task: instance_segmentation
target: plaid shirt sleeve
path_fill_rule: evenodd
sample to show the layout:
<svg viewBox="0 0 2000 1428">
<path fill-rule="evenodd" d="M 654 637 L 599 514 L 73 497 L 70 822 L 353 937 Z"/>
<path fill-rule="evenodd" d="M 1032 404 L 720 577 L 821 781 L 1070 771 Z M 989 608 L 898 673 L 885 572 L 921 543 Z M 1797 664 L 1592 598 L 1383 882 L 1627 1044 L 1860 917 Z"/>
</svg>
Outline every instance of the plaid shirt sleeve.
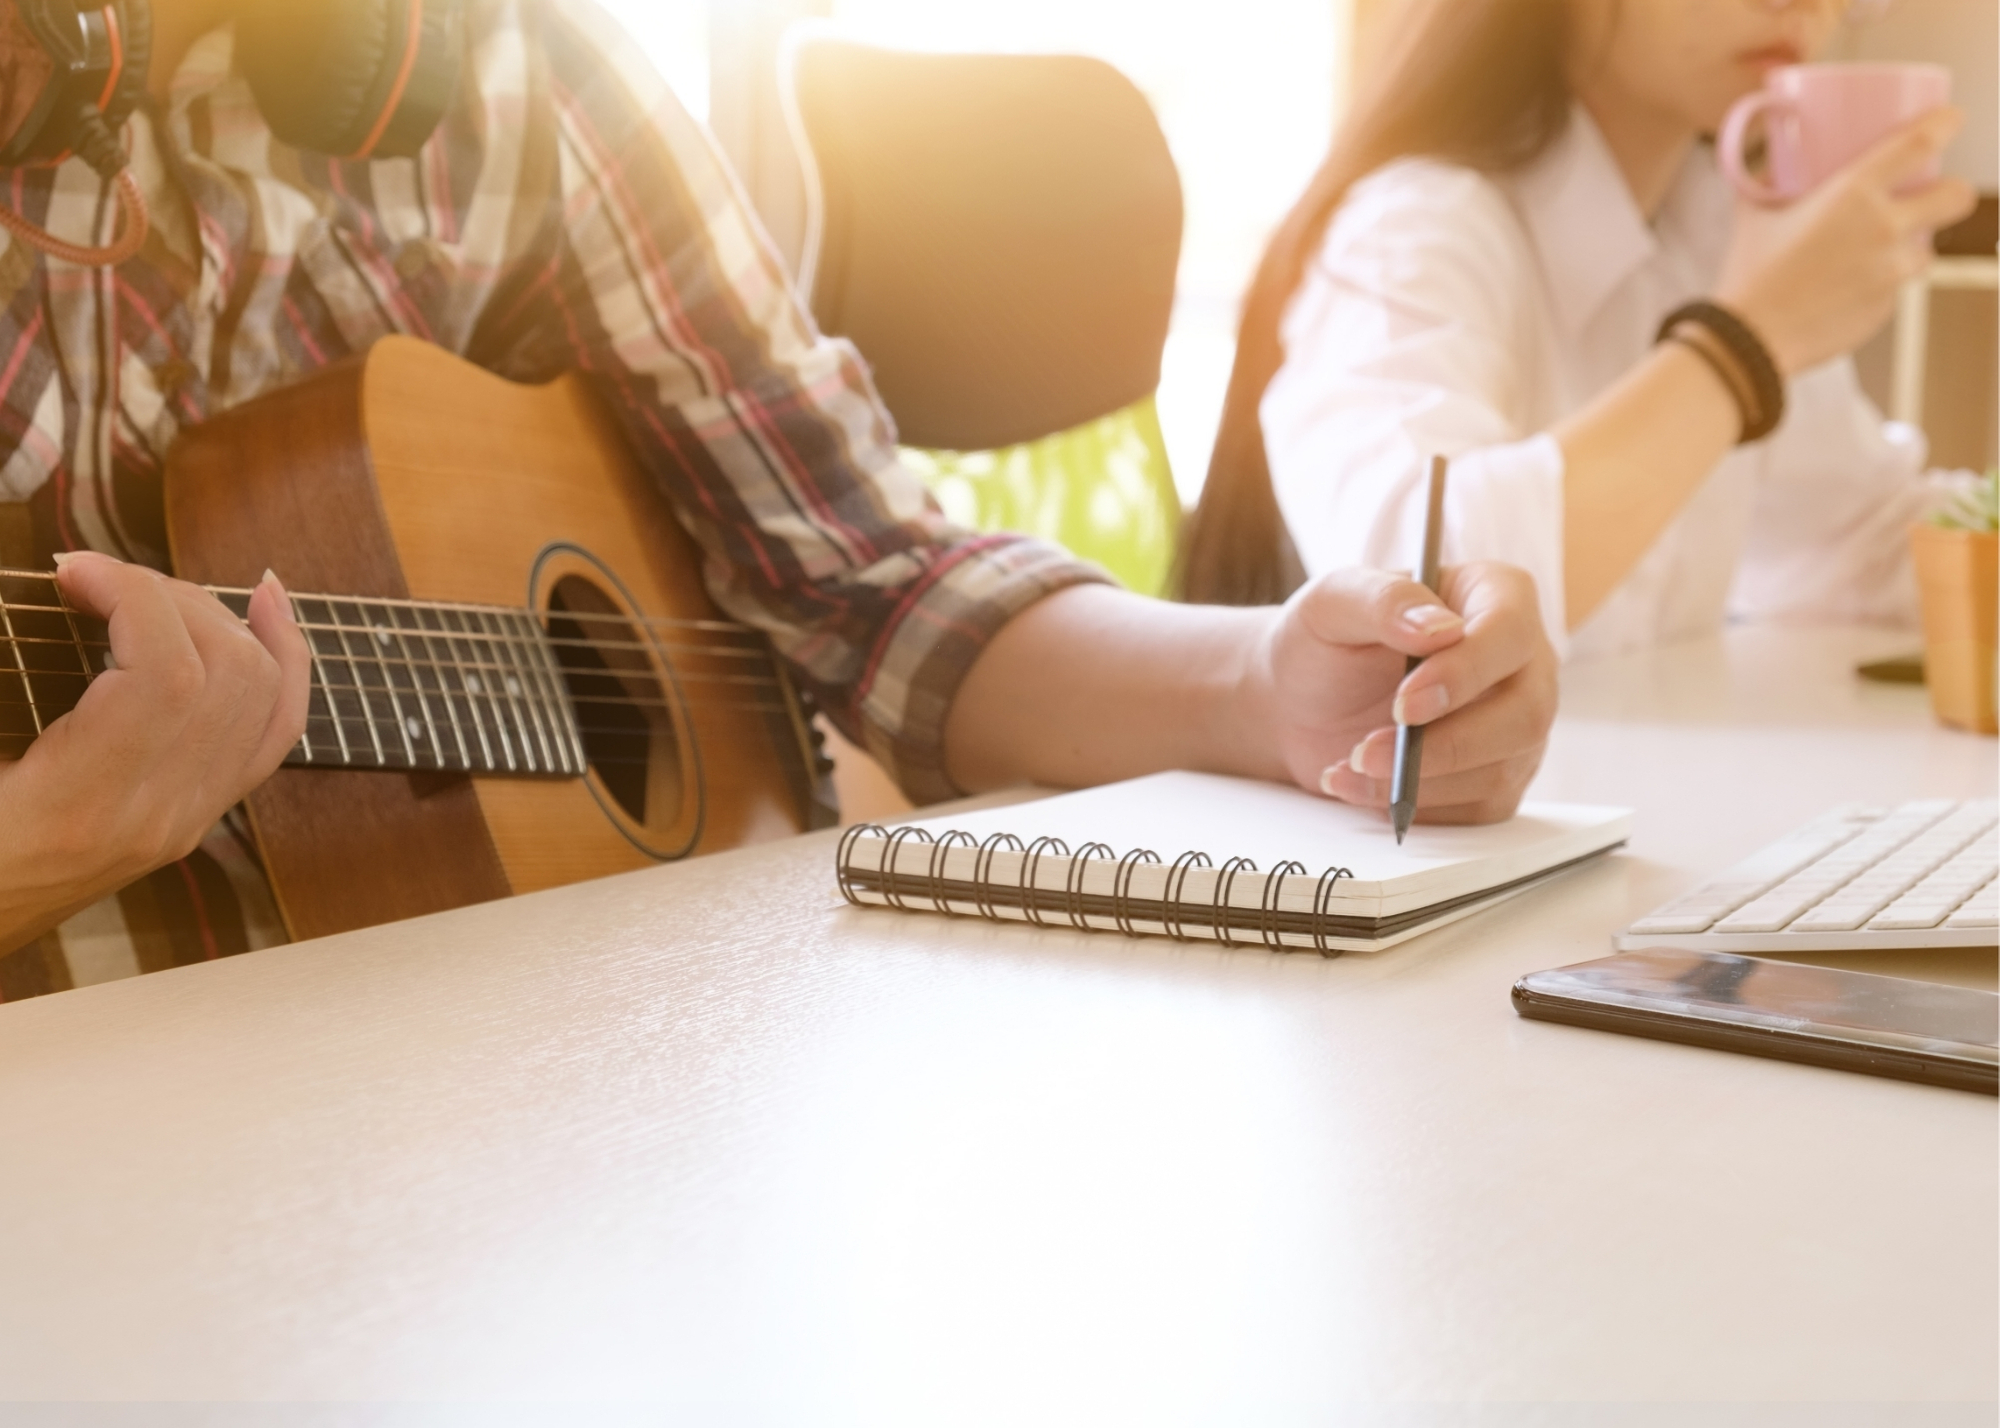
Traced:
<svg viewBox="0 0 2000 1428">
<path fill-rule="evenodd" d="M 1058 547 L 1014 535 L 976 535 L 950 525 L 916 476 L 897 459 L 892 423 L 852 345 L 818 333 L 714 144 L 613 24 L 586 0 L 553 0 L 544 32 L 564 220 L 546 288 L 575 364 L 595 377 L 704 555 L 707 586 L 729 614 L 767 632 L 843 730 L 874 755 L 916 801 L 957 794 L 944 768 L 943 725 L 957 688 L 985 644 L 1012 615 L 1057 589 L 1107 577 Z"/>
</svg>

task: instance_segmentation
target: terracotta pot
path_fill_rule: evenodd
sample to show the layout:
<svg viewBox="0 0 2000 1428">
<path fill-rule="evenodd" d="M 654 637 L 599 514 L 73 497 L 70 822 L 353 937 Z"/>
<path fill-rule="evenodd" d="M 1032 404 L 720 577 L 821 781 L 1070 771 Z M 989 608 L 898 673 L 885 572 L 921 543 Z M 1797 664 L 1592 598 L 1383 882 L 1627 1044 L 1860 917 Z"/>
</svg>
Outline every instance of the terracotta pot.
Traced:
<svg viewBox="0 0 2000 1428">
<path fill-rule="evenodd" d="M 1926 648 L 1925 671 L 1934 713 L 1942 723 L 1987 734 L 2000 733 L 2000 719 L 1996 719 L 1996 625 L 2000 625 L 2000 535 L 1946 529 L 1925 524 L 1913 528 L 1911 540 L 1916 576 L 1920 587 Z"/>
</svg>

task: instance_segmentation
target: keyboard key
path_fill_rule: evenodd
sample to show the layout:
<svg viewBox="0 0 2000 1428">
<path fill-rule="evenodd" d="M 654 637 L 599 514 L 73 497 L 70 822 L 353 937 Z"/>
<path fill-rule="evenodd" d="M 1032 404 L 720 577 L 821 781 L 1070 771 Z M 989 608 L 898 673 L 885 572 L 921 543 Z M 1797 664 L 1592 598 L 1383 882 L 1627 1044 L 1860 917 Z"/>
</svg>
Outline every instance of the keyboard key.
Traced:
<svg viewBox="0 0 2000 1428">
<path fill-rule="evenodd" d="M 1852 931 L 1869 924 L 1971 845 L 1983 856 L 1978 840 L 1992 827 L 1992 815 L 1980 804 L 1967 804 L 1940 818 L 1869 867 L 1863 869 L 1824 900 L 1785 925 L 1788 930 L 1803 932 Z M 1934 926 L 1971 889 L 1964 884 L 1968 874 L 1962 869 L 1956 881 L 1961 885 L 1946 905 L 1936 906 L 1925 921 L 1924 903 L 1914 904 L 1892 925 L 1899 929 Z M 1854 845 L 1842 850 L 1844 861 Z"/>
<path fill-rule="evenodd" d="M 1704 884 L 1662 906 L 1627 930 L 1641 936 L 1699 933 L 1785 879 L 1851 840 L 1868 824 L 1855 817 L 1836 816 L 1804 828 L 1763 849 Z"/>
<path fill-rule="evenodd" d="M 2000 882 L 1990 879 L 1970 896 L 1945 922 L 1946 929 L 1983 928 L 2000 928 Z"/>
<path fill-rule="evenodd" d="M 1772 932 L 1784 928 L 1807 910 L 1819 904 L 1830 894 L 1838 890 L 1844 880 L 1838 876 L 1828 877 L 1816 867 L 1785 882 L 1722 921 L 1716 930 L 1727 932 Z"/>
<path fill-rule="evenodd" d="M 1718 933 L 1774 932 L 1787 928 L 1810 911 L 1857 926 L 1956 850 L 1976 829 L 1952 827 L 1964 810 L 1951 804 L 1902 808 L 1715 925 Z M 1846 893 L 1838 913 L 1825 910 L 1826 899 L 1837 893 Z M 1873 875 L 1874 882 L 1859 885 L 1856 880 Z"/>
<path fill-rule="evenodd" d="M 1771 936 L 1776 947 L 1788 936 L 1840 932 L 1920 933 L 1941 927 L 1992 926 L 1996 899 L 1995 868 L 2000 859 L 1999 800 L 1920 800 L 1888 808 L 1849 804 L 1798 830 L 1632 924 L 1626 935 L 1754 934 Z"/>
<path fill-rule="evenodd" d="M 1994 877 L 1995 853 L 1981 841 L 1962 851 L 1894 901 L 1868 923 L 1869 928 L 1885 930 L 1914 930 L 1936 926 Z"/>
</svg>

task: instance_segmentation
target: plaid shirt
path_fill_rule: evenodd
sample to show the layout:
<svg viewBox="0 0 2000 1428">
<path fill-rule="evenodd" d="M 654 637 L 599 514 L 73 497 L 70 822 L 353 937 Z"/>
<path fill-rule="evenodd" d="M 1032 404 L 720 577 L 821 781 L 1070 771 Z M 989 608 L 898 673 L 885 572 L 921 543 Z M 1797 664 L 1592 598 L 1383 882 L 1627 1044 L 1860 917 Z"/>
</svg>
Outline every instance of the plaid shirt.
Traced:
<svg viewBox="0 0 2000 1428">
<path fill-rule="evenodd" d="M 1057 588 L 1102 576 L 1059 549 L 1013 536 L 975 536 L 947 524 L 921 483 L 898 461 L 892 426 L 854 349 L 817 332 L 715 147 L 617 27 L 585 0 L 467 0 L 467 72 L 452 112 L 417 159 L 343 164 L 277 145 L 233 63 L 229 30 L 206 36 L 181 65 L 166 107 L 140 113 L 126 135 L 156 225 L 142 255 L 113 272 L 52 263 L 11 242 L 0 254 L 0 501 L 27 502 L 42 550 L 89 548 L 163 565 L 162 457 L 182 428 L 362 350 L 386 333 L 414 334 L 517 381 L 543 381 L 572 368 L 590 374 L 705 557 L 706 583 L 728 613 L 767 632 L 836 722 L 920 801 L 949 796 L 941 729 L 957 685 L 986 641 L 1012 614 Z M 226 822 L 195 857 L 166 869 L 0 962 L 0 998 L 261 945 L 283 938 L 248 842 Z M 14 171 L 6 202 L 64 238 L 105 241 L 116 219 L 104 185 L 79 161 L 55 171 Z"/>
</svg>

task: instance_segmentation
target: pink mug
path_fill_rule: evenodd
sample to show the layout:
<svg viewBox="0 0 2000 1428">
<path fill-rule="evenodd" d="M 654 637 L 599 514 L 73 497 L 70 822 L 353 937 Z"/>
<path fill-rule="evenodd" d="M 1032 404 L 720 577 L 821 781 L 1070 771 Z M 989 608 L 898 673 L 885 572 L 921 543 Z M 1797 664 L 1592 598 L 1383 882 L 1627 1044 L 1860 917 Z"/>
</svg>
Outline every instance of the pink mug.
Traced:
<svg viewBox="0 0 2000 1428">
<path fill-rule="evenodd" d="M 1774 205 L 1798 198 L 1899 127 L 1950 101 L 1951 73 L 1942 65 L 1911 63 L 1790 65 L 1769 71 L 1762 89 L 1739 100 L 1728 114 L 1717 143 L 1719 161 L 1736 191 L 1755 201 Z M 1761 117 L 1765 123 L 1768 180 L 1749 172 L 1742 149 L 1752 125 Z"/>
</svg>

